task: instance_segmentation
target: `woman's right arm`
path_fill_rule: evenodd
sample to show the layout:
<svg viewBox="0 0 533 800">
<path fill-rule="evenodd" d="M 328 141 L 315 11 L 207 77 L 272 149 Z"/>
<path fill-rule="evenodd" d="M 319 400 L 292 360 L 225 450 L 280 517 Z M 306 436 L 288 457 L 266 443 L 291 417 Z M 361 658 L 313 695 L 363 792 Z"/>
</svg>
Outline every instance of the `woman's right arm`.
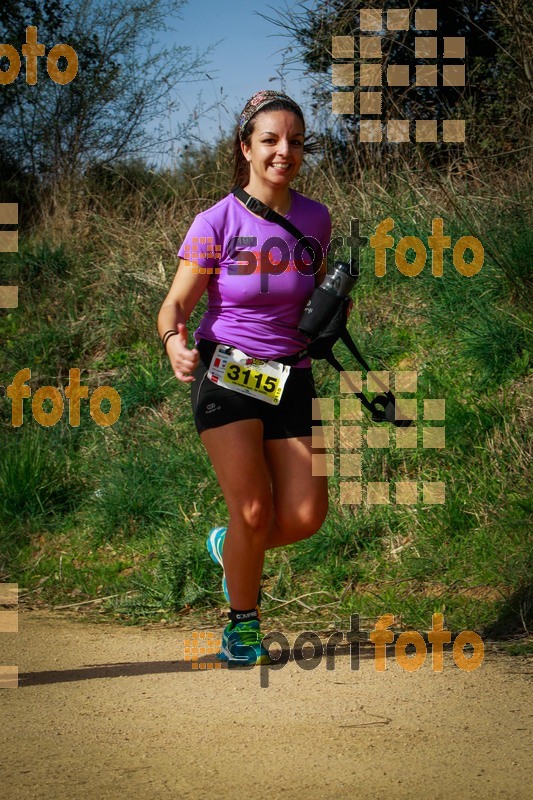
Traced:
<svg viewBox="0 0 533 800">
<path fill-rule="evenodd" d="M 181 260 L 175 277 L 167 296 L 164 301 L 159 312 L 157 325 L 160 338 L 169 330 L 177 331 L 177 335 L 170 336 L 167 341 L 166 348 L 176 378 L 183 382 L 190 382 L 194 380 L 191 374 L 198 364 L 199 354 L 197 349 L 187 349 L 188 335 L 186 325 L 192 312 L 206 289 L 210 275 L 199 275 L 197 265 L 189 261 Z"/>
</svg>

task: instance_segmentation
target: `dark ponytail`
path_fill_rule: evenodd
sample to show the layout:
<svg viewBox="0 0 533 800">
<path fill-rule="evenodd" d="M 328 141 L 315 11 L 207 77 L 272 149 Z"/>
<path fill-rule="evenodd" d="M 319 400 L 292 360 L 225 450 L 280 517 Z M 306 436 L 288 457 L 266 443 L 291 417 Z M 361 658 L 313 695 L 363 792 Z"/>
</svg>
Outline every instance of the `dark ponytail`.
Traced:
<svg viewBox="0 0 533 800">
<path fill-rule="evenodd" d="M 248 184 L 250 177 L 250 166 L 243 153 L 241 147 L 241 141 L 238 130 L 236 131 L 233 147 L 233 170 L 232 187 L 237 185 L 238 186 L 243 187 Z M 244 140 L 245 144 L 249 145 L 251 137 L 251 132 L 246 135 Z M 249 128 L 254 126 L 250 123 Z"/>
</svg>

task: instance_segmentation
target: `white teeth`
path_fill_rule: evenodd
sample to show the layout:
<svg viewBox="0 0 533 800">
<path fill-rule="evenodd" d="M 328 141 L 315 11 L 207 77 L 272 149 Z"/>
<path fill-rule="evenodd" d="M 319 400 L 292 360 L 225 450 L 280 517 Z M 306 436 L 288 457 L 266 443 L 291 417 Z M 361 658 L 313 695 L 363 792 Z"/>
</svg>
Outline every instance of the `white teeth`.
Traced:
<svg viewBox="0 0 533 800">
<path fill-rule="evenodd" d="M 288 164 L 277 164 L 273 163 L 272 166 L 277 169 L 287 169 L 291 166 Z"/>
</svg>

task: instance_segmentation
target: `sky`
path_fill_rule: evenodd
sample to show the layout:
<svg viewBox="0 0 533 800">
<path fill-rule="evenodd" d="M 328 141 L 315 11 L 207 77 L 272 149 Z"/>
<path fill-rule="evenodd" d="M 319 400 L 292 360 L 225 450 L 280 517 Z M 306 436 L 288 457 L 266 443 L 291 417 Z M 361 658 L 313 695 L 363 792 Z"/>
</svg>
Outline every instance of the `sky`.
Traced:
<svg viewBox="0 0 533 800">
<path fill-rule="evenodd" d="M 201 119 L 194 134 L 202 141 L 212 144 L 222 132 L 227 133 L 232 130 L 239 115 L 247 100 L 260 89 L 282 89 L 299 103 L 306 113 L 309 109 L 309 99 L 305 97 L 311 81 L 304 77 L 302 65 L 290 64 L 283 70 L 282 66 L 291 42 L 280 27 L 260 17 L 257 11 L 276 18 L 287 7 L 286 0 L 232 0 L 224 3 L 219 0 L 191 0 L 181 9 L 181 19 L 169 19 L 168 24 L 175 30 L 161 37 L 161 42 L 167 45 L 182 43 L 200 51 L 209 46 L 216 45 L 208 57 L 210 63 L 204 72 L 211 77 L 200 83 L 181 84 L 178 91 L 179 111 L 173 115 L 172 125 L 183 123 L 199 104 L 199 96 L 205 106 L 216 106 L 207 117 Z M 285 74 L 282 82 L 280 70 Z"/>
</svg>

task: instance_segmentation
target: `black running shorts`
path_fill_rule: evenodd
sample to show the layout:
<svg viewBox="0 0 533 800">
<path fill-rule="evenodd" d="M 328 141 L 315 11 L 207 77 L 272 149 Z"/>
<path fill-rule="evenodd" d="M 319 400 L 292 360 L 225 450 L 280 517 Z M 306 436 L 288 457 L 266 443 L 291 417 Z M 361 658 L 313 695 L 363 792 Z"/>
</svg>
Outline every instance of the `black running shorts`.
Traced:
<svg viewBox="0 0 533 800">
<path fill-rule="evenodd" d="M 264 427 L 263 439 L 278 439 L 311 436 L 313 425 L 318 426 L 320 421 L 312 421 L 312 399 L 316 397 L 315 385 L 311 368 L 291 368 L 279 405 L 275 406 L 260 400 L 217 385 L 208 379 L 207 374 L 213 351 L 213 343 L 200 340 L 197 347 L 200 353 L 200 362 L 193 374 L 195 379 L 191 387 L 191 400 L 195 422 L 198 433 L 240 420 L 251 419 L 261 419 Z"/>
</svg>

